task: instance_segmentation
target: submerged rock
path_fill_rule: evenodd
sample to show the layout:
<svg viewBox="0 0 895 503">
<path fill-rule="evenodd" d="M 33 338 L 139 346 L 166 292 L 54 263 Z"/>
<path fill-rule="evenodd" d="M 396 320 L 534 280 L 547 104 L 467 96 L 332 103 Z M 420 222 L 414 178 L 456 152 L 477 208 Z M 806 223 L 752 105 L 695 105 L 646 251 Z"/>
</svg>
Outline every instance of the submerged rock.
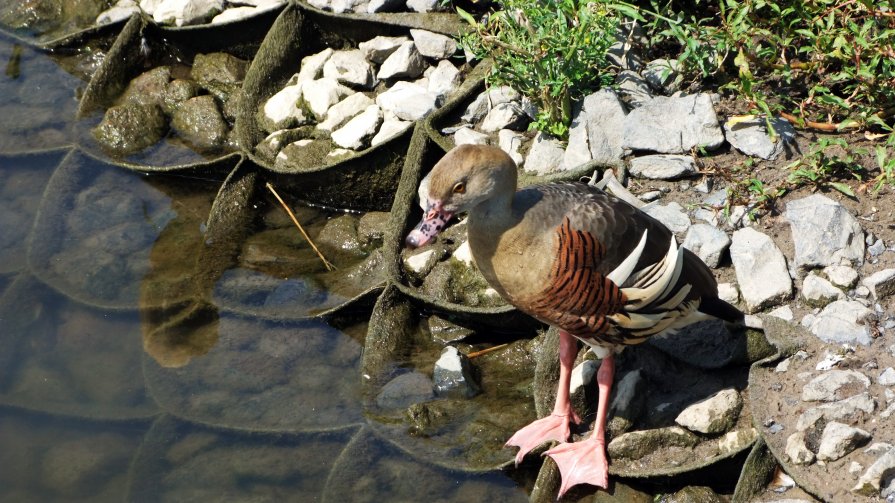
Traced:
<svg viewBox="0 0 895 503">
<path fill-rule="evenodd" d="M 432 400 L 435 396 L 433 390 L 433 382 L 424 374 L 417 372 L 410 372 L 396 377 L 384 385 L 376 399 L 377 405 L 382 408 L 387 409 L 403 409 L 413 405 Z"/>
<path fill-rule="evenodd" d="M 199 151 L 217 151 L 226 144 L 229 127 L 221 114 L 213 97 L 209 95 L 203 95 L 186 100 L 175 112 L 172 119 L 171 125 L 181 138 Z"/>
<path fill-rule="evenodd" d="M 442 352 L 440 357 L 435 364 L 433 377 L 436 394 L 440 396 L 452 396 L 466 398 L 470 398 L 480 393 L 480 389 L 474 378 L 472 366 L 468 358 L 452 346 L 448 346 Z"/>
<path fill-rule="evenodd" d="M 119 155 L 128 155 L 139 151 L 156 143 L 164 136 L 167 129 L 167 121 L 160 106 L 153 104 L 128 103 L 109 108 L 100 124 L 92 132 L 94 138 L 105 148 Z"/>
</svg>

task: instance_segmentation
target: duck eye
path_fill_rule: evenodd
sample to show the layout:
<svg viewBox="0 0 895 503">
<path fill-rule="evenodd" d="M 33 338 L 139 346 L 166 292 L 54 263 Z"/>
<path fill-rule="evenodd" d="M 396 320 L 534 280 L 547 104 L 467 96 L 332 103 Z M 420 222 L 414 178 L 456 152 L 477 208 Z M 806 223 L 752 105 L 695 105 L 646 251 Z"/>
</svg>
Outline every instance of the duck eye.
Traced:
<svg viewBox="0 0 895 503">
<path fill-rule="evenodd" d="M 461 182 L 457 182 L 453 187 L 452 192 L 456 194 L 461 194 L 465 193 L 466 187 L 465 188 L 465 183 Z"/>
</svg>

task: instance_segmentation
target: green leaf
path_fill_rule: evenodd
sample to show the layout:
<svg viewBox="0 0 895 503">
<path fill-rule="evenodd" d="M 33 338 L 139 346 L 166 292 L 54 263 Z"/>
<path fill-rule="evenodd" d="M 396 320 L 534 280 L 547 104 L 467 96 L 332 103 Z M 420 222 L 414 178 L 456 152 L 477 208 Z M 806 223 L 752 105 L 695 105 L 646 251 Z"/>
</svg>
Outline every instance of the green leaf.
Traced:
<svg viewBox="0 0 895 503">
<path fill-rule="evenodd" d="M 459 17 L 468 23 L 473 26 L 477 26 L 478 24 L 471 14 L 459 7 L 456 8 Z"/>
<path fill-rule="evenodd" d="M 841 182 L 829 182 L 828 185 L 842 193 L 852 198 L 856 198 L 856 196 L 852 189 L 848 185 Z"/>
</svg>

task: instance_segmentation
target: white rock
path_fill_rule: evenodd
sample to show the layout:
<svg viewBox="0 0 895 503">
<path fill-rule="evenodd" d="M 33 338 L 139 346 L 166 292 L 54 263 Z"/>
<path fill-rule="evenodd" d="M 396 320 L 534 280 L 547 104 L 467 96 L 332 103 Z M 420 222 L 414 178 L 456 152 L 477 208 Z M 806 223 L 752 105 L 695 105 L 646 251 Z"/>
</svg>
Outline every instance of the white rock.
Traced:
<svg viewBox="0 0 895 503">
<path fill-rule="evenodd" d="M 646 150 L 662 153 L 687 153 L 693 148 L 703 147 L 709 149 L 718 148 L 725 140 L 712 104 L 711 97 L 707 94 L 697 94 L 678 98 L 656 97 L 646 102 L 640 107 L 633 110 L 626 116 L 622 146 L 634 150 Z"/>
<path fill-rule="evenodd" d="M 880 495 L 880 490 L 884 484 L 888 484 L 891 479 L 893 470 L 895 472 L 895 449 L 890 449 L 873 463 L 859 479 L 857 483 L 851 491 L 871 497 Z"/>
<path fill-rule="evenodd" d="M 803 432 L 797 432 L 790 435 L 787 439 L 785 449 L 785 453 L 792 463 L 797 464 L 810 464 L 814 462 L 816 456 L 806 446 L 804 434 Z"/>
<path fill-rule="evenodd" d="M 453 38 L 443 35 L 420 29 L 411 29 L 410 34 L 420 54 L 426 57 L 437 59 L 446 59 L 451 57 L 457 51 L 457 43 Z"/>
<path fill-rule="evenodd" d="M 522 133 L 508 129 L 502 129 L 498 131 L 498 137 L 499 147 L 511 157 L 518 166 L 522 166 L 524 163 L 524 159 L 520 152 L 520 150 L 526 138 L 526 136 Z"/>
<path fill-rule="evenodd" d="M 488 133 L 496 132 L 502 129 L 506 129 L 519 130 L 525 127 L 530 121 L 530 119 L 521 107 L 516 102 L 509 102 L 505 103 L 501 103 L 493 107 L 486 115 L 480 126 L 481 131 Z"/>
<path fill-rule="evenodd" d="M 789 275 L 785 259 L 782 253 L 769 236 L 750 228 L 744 228 L 734 232 L 730 249 L 730 253 L 740 290 L 746 304 L 747 311 L 752 313 L 778 303 L 792 295 L 792 281 Z"/>
<path fill-rule="evenodd" d="M 808 409 L 800 415 L 796 423 L 796 431 L 804 431 L 813 426 L 822 418 L 828 422 L 833 421 L 854 424 L 863 418 L 868 418 L 876 409 L 876 403 L 869 393 L 865 391 L 845 399 L 832 402 Z"/>
<path fill-rule="evenodd" d="M 716 434 L 727 430 L 735 424 L 742 405 L 742 400 L 737 390 L 730 388 L 720 391 L 712 396 L 687 407 L 675 419 L 675 423 L 692 431 L 708 434 Z"/>
<path fill-rule="evenodd" d="M 394 52 L 405 43 L 411 41 L 406 37 L 396 37 L 378 36 L 365 42 L 358 43 L 358 48 L 364 55 L 367 60 L 377 64 L 381 64 Z"/>
<path fill-rule="evenodd" d="M 852 288 L 857 282 L 858 278 L 858 274 L 856 270 L 848 266 L 832 265 L 824 268 L 823 272 L 832 284 L 841 288 Z"/>
<path fill-rule="evenodd" d="M 394 12 L 403 10 L 406 4 L 405 0 L 370 0 L 370 1 L 367 7 L 367 12 L 371 14 L 383 12 Z"/>
<path fill-rule="evenodd" d="M 318 120 L 323 120 L 327 112 L 331 107 L 355 92 L 351 89 L 341 84 L 337 80 L 330 78 L 322 78 L 315 80 L 302 83 L 302 95 L 308 107 Z"/>
<path fill-rule="evenodd" d="M 790 322 L 794 321 L 794 314 L 791 308 L 787 305 L 783 305 L 767 313 L 769 316 L 773 316 L 784 320 Z"/>
<path fill-rule="evenodd" d="M 290 128 L 302 125 L 310 122 L 310 118 L 306 116 L 304 111 L 297 106 L 302 96 L 302 84 L 287 86 L 278 92 L 266 101 L 263 108 L 265 117 L 275 125 L 274 129 Z"/>
<path fill-rule="evenodd" d="M 424 13 L 433 11 L 437 10 L 438 5 L 441 0 L 407 0 L 406 3 L 407 8 L 414 12 Z"/>
<path fill-rule="evenodd" d="M 570 128 L 568 145 L 563 160 L 563 170 L 572 169 L 592 160 L 609 165 L 617 164 L 625 154 L 625 150 L 622 146 L 624 124 L 626 113 L 625 107 L 612 89 L 603 89 L 584 98 L 580 110 L 573 118 Z"/>
<path fill-rule="evenodd" d="M 377 78 L 382 80 L 402 78 L 414 79 L 422 75 L 427 66 L 426 61 L 416 48 L 413 42 L 409 41 L 404 43 L 390 55 L 386 59 L 381 65 L 377 74 Z"/>
<path fill-rule="evenodd" d="M 861 283 L 869 289 L 874 298 L 878 300 L 889 296 L 895 293 L 895 268 L 878 271 L 863 280 Z"/>
<path fill-rule="evenodd" d="M 414 124 L 408 121 L 404 121 L 396 118 L 385 118 L 378 132 L 371 140 L 371 146 L 376 146 L 407 130 Z"/>
<path fill-rule="evenodd" d="M 831 461 L 839 459 L 846 455 L 862 444 L 869 440 L 871 436 L 867 431 L 836 422 L 829 422 L 824 429 L 820 441 L 817 454 L 817 459 L 825 461 Z"/>
<path fill-rule="evenodd" d="M 469 241 L 464 241 L 453 253 L 451 256 L 454 259 L 459 261 L 468 267 L 472 267 L 474 265 L 474 261 L 469 245 Z"/>
<path fill-rule="evenodd" d="M 859 302 L 850 300 L 838 300 L 826 306 L 810 323 L 809 330 L 822 340 L 831 343 L 844 343 L 869 345 L 872 341 L 869 326 L 865 322 L 873 317 L 874 313 Z"/>
<path fill-rule="evenodd" d="M 795 247 L 794 263 L 796 267 L 804 269 L 840 264 L 842 260 L 858 264 L 863 262 L 865 247 L 861 226 L 855 217 L 841 204 L 823 195 L 816 194 L 789 202 L 786 205 L 785 217 L 789 221 Z"/>
<path fill-rule="evenodd" d="M 364 112 L 356 116 L 338 130 L 334 131 L 331 135 L 333 142 L 341 147 L 349 149 L 358 150 L 364 148 L 368 145 L 370 139 L 374 136 L 382 122 L 382 112 L 378 105 L 373 104 L 367 107 Z"/>
<path fill-rule="evenodd" d="M 585 360 L 575 367 L 574 367 L 571 375 L 569 387 L 570 389 L 570 394 L 574 394 L 578 390 L 590 384 L 594 379 L 594 377 L 598 371 L 599 363 L 593 360 Z"/>
<path fill-rule="evenodd" d="M 482 145 L 487 145 L 489 142 L 489 136 L 485 134 L 476 131 L 468 127 L 463 127 L 456 131 L 454 135 L 454 141 L 455 145 L 471 144 Z"/>
<path fill-rule="evenodd" d="M 330 132 L 340 127 L 356 116 L 360 114 L 370 106 L 374 104 L 374 100 L 362 93 L 355 93 L 337 103 L 328 109 L 325 120 L 316 126 L 317 129 Z"/>
<path fill-rule="evenodd" d="M 730 283 L 718 283 L 718 294 L 720 299 L 732 304 L 736 304 L 740 298 L 739 292 L 736 286 Z"/>
<path fill-rule="evenodd" d="M 394 84 L 391 88 L 377 96 L 376 103 L 384 110 L 390 111 L 398 118 L 402 120 L 415 121 L 426 116 L 436 109 L 437 96 L 420 86 L 409 82 L 400 81 Z"/>
<path fill-rule="evenodd" d="M 209 20 L 223 10 L 223 0 L 163 0 L 153 12 L 153 19 L 156 23 L 180 26 L 201 23 Z"/>
<path fill-rule="evenodd" d="M 140 9 L 144 11 L 148 16 L 153 16 L 155 11 L 162 4 L 164 0 L 140 0 L 139 5 Z"/>
<path fill-rule="evenodd" d="M 407 268 L 416 273 L 420 273 L 427 268 L 430 260 L 434 258 L 435 250 L 431 249 L 407 257 L 404 262 Z"/>
<path fill-rule="evenodd" d="M 329 59 L 335 52 L 332 48 L 326 48 L 321 52 L 302 58 L 300 68 L 297 79 L 298 82 L 312 81 L 321 77 L 324 66 Z"/>
<path fill-rule="evenodd" d="M 258 14 L 258 13 L 266 11 L 266 9 L 260 9 L 253 7 L 243 6 L 241 7 L 234 7 L 225 9 L 223 12 L 217 15 L 211 20 L 211 24 L 216 25 L 241 20 Z"/>
<path fill-rule="evenodd" d="M 887 367 L 880 375 L 877 379 L 878 384 L 885 386 L 890 386 L 895 385 L 895 370 L 891 367 Z"/>
<path fill-rule="evenodd" d="M 734 124 L 729 121 L 724 124 L 725 137 L 736 149 L 748 156 L 755 156 L 768 160 L 776 159 L 779 155 L 785 151 L 787 145 L 795 142 L 795 130 L 787 120 L 780 118 L 770 119 L 777 135 L 774 139 L 769 136 L 764 118 L 755 118 L 747 121 L 740 121 Z"/>
<path fill-rule="evenodd" d="M 448 95 L 454 91 L 459 84 L 461 79 L 460 72 L 450 61 L 442 60 L 438 64 L 428 77 L 429 81 L 426 89 L 440 98 Z"/>
<path fill-rule="evenodd" d="M 845 294 L 831 283 L 812 272 L 808 274 L 803 281 L 801 295 L 808 305 L 818 307 L 822 307 L 833 301 L 845 298 Z"/>
<path fill-rule="evenodd" d="M 527 156 L 524 162 L 524 168 L 526 172 L 541 175 L 549 174 L 558 170 L 561 166 L 564 153 L 564 148 L 559 140 L 551 136 L 538 132 L 535 136 Z"/>
<path fill-rule="evenodd" d="M 333 78 L 344 84 L 368 89 L 375 85 L 375 81 L 373 75 L 373 69 L 360 50 L 349 50 L 345 51 L 335 51 L 323 66 L 323 76 L 326 78 Z"/>
<path fill-rule="evenodd" d="M 869 387 L 871 381 L 863 374 L 853 370 L 830 370 L 812 379 L 803 389 L 801 397 L 802 401 L 837 401 L 855 395 Z"/>
</svg>

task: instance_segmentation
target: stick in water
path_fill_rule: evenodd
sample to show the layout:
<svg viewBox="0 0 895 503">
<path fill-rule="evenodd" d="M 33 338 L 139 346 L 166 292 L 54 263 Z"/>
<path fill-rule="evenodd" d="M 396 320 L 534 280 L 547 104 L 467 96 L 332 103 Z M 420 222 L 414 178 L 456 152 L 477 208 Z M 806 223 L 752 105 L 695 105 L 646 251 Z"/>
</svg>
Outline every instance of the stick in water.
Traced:
<svg viewBox="0 0 895 503">
<path fill-rule="evenodd" d="M 467 358 L 471 359 L 507 347 L 509 344 L 507 343 L 502 344 L 467 354 Z"/>
<path fill-rule="evenodd" d="M 279 195 L 271 184 L 267 181 L 266 186 L 272 193 L 282 206 L 290 217 L 301 233 L 319 257 L 328 271 L 334 270 L 335 266 L 328 261 L 318 249 L 314 243 L 305 231 L 291 210 Z"/>
</svg>

